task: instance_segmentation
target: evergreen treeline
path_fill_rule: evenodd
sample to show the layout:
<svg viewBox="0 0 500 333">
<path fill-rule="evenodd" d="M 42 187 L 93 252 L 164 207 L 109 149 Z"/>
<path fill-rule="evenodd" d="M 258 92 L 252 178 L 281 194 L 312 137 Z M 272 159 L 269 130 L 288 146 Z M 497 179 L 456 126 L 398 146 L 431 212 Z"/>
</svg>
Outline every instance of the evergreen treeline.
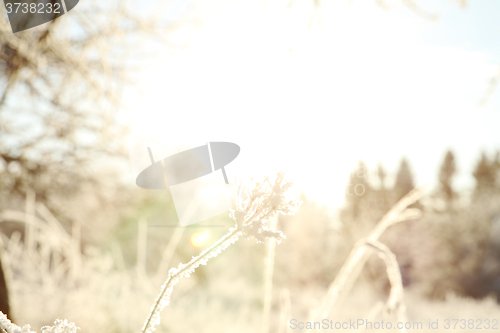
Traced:
<svg viewBox="0 0 500 333">
<path fill-rule="evenodd" d="M 492 158 L 483 153 L 474 170 L 475 188 L 469 193 L 457 190 L 453 182 L 457 172 L 455 154 L 451 151 L 447 151 L 437 176 L 438 184 L 426 201 L 417 204 L 425 213 L 420 221 L 412 221 L 392 227 L 383 240 L 396 255 L 401 268 L 404 284 L 409 287 L 418 289 L 428 296 L 435 298 L 443 298 L 450 292 L 478 298 L 494 293 L 500 300 L 500 151 Z M 395 203 L 415 186 L 410 166 L 406 158 L 402 158 L 393 186 L 387 185 L 386 172 L 381 165 L 375 173 L 370 173 L 365 164 L 361 161 L 351 175 L 350 184 L 359 184 L 357 193 L 353 191 L 346 191 L 346 204 L 340 215 L 343 238 L 351 244 L 365 235 L 389 209 Z M 388 282 L 385 276 L 383 263 L 372 257 L 363 273 L 363 278 L 375 283 L 381 290 L 388 289 Z M 365 193 L 359 195 L 361 184 Z"/>
</svg>

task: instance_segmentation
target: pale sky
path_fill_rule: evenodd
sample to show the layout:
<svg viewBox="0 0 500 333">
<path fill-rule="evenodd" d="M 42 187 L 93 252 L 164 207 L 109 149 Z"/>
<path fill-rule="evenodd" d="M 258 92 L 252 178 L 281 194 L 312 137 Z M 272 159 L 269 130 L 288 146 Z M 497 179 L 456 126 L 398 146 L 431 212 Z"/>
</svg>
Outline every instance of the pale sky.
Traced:
<svg viewBox="0 0 500 333">
<path fill-rule="evenodd" d="M 124 95 L 126 111 L 130 113 L 132 126 L 137 133 L 159 137 L 175 146 L 187 148 L 203 144 L 208 141 L 227 141 L 237 143 L 241 148 L 240 155 L 227 170 L 229 176 L 260 176 L 282 170 L 311 198 L 337 207 L 342 204 L 349 173 L 361 158 L 373 169 L 380 161 L 393 175 L 402 156 L 408 156 L 417 185 L 435 183 L 439 166 L 447 149 L 452 148 L 456 154 L 459 171 L 456 185 L 465 189 L 473 187 L 471 172 L 483 148 L 491 154 L 500 147 L 500 91 L 482 108 L 478 103 L 500 64 L 500 21 L 495 13 L 500 13 L 500 3 L 492 0 L 472 2 L 464 10 L 453 2 L 421 2 L 423 7 L 441 14 L 437 24 L 426 21 L 395 1 L 390 10 L 383 10 L 372 1 L 325 1 L 315 16 L 311 0 L 296 0 L 289 8 L 286 1 L 234 0 L 215 1 L 198 6 L 190 21 L 169 37 L 173 44 L 152 50 L 136 85 L 127 89 Z"/>
</svg>

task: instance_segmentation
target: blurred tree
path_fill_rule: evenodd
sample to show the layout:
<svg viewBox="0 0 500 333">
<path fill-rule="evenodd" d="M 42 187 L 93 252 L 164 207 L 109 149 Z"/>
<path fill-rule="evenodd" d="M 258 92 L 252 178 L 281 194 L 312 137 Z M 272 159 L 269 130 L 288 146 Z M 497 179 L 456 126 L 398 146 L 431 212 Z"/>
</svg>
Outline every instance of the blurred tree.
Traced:
<svg viewBox="0 0 500 333">
<path fill-rule="evenodd" d="M 160 23 L 159 19 L 140 16 L 137 3 L 128 8 L 125 1 L 108 1 L 84 0 L 70 12 L 51 22 L 13 34 L 6 14 L 0 18 L 0 209 L 23 207 L 26 193 L 32 189 L 36 194 L 36 200 L 46 205 L 53 214 L 67 226 L 76 223 L 82 226 L 82 236 L 84 241 L 92 236 L 106 235 L 105 231 L 118 221 L 121 210 L 127 201 L 127 193 L 119 180 L 120 170 L 126 160 L 125 137 L 127 130 L 125 123 L 117 111 L 120 105 L 120 92 L 134 66 L 132 50 L 148 36 L 162 42 L 164 34 L 175 27 L 171 22 Z M 6 293 L 4 280 L 0 279 L 0 311 L 9 310 L 3 306 Z"/>
<path fill-rule="evenodd" d="M 474 198 L 477 199 L 483 195 L 489 195 L 493 193 L 496 188 L 497 174 L 497 169 L 495 161 L 490 161 L 485 153 L 483 152 L 480 159 L 475 168 L 473 175 L 476 181 L 476 184 L 474 192 Z"/>
<path fill-rule="evenodd" d="M 375 175 L 380 183 L 380 188 L 375 188 L 368 177 L 369 171 L 364 163 L 360 162 L 355 170 L 351 173 L 350 183 L 352 189 L 356 183 L 367 189 L 362 195 L 357 195 L 354 191 L 346 193 L 346 202 L 340 213 L 342 239 L 346 249 L 351 249 L 355 242 L 367 235 L 395 202 L 396 193 L 403 196 L 413 188 L 413 182 L 407 161 L 403 160 L 402 165 L 399 170 L 397 183 L 393 189 L 386 189 L 386 171 L 380 164 Z M 381 239 L 387 244 L 396 255 L 401 268 L 405 283 L 410 283 L 409 273 L 412 263 L 411 252 L 407 245 L 412 234 L 411 224 L 407 222 L 390 228 Z M 377 258 L 373 257 L 367 263 L 361 274 L 363 279 L 383 293 L 388 293 L 390 288 L 384 264 Z M 363 169 L 363 173 L 358 172 Z"/>
<path fill-rule="evenodd" d="M 302 194 L 299 200 L 303 202 L 296 214 L 292 216 L 280 216 L 278 221 L 287 237 L 276 249 L 276 280 L 289 286 L 312 287 L 319 285 L 326 286 L 332 281 L 342 262 L 348 254 L 346 249 L 343 249 L 344 243 L 333 230 L 330 213 L 328 208 L 312 201 Z M 243 269 L 244 270 L 255 270 L 252 266 Z M 262 256 L 259 256 L 258 260 L 262 261 Z"/>
<path fill-rule="evenodd" d="M 125 195 L 121 183 L 117 180 L 121 172 L 117 170 L 125 166 L 127 151 L 125 147 L 127 128 L 123 116 L 119 113 L 121 89 L 134 69 L 134 55 L 130 52 L 147 39 L 164 41 L 166 33 L 175 28 L 174 24 L 138 14 L 138 8 L 125 6 L 127 2 L 86 0 L 81 2 L 74 10 L 55 20 L 37 27 L 13 34 L 5 14 L 0 21 L 0 209 L 7 207 L 22 207 L 26 192 L 31 189 L 35 191 L 37 201 L 44 203 L 61 221 L 68 224 L 78 218 L 82 222 L 109 220 L 116 203 Z M 92 200 L 92 206 L 80 201 L 78 205 L 73 204 L 76 197 Z"/>
<path fill-rule="evenodd" d="M 0 204 L 6 206 L 5 200 L 19 194 L 22 198 L 28 189 L 35 189 L 38 199 L 47 202 L 49 196 L 55 192 L 70 195 L 74 193 L 79 184 L 92 178 L 92 172 L 85 168 L 99 155 L 120 156 L 124 151 L 118 139 L 124 134 L 124 128 L 117 120 L 113 111 L 118 99 L 117 83 L 124 80 L 122 64 L 123 54 L 117 54 L 117 49 L 127 35 L 137 29 L 128 18 L 128 14 L 123 6 L 100 6 L 94 0 L 79 5 L 77 9 L 60 18 L 38 27 L 14 34 L 12 33 L 6 16 L 0 20 L 0 66 L 2 90 L 0 94 L 0 163 L 2 170 L 0 177 L 2 192 Z"/>
<path fill-rule="evenodd" d="M 378 171 L 377 174 L 379 178 L 380 182 L 381 189 L 385 189 L 386 187 L 386 178 L 387 174 L 384 167 L 380 164 L 379 164 L 377 168 Z"/>
<path fill-rule="evenodd" d="M 496 180 L 496 187 L 500 189 L 500 150 L 497 150 L 493 164 Z"/>
<path fill-rule="evenodd" d="M 405 157 L 401 161 L 396 177 L 396 179 L 393 190 L 396 197 L 395 201 L 399 201 L 399 200 L 413 189 L 414 189 L 414 183 L 412 174 L 408 163 Z"/>
<path fill-rule="evenodd" d="M 372 185 L 367 165 L 361 160 L 356 167 L 351 173 L 345 196 L 345 205 L 340 211 L 341 233 L 346 249 L 350 249 L 360 238 L 365 237 L 385 212 L 385 202 L 383 189 L 376 190 Z M 372 271 L 369 267 L 364 274 L 367 274 L 370 281 L 376 279 Z"/>
<path fill-rule="evenodd" d="M 382 164 L 379 164 L 377 168 L 377 174 L 380 184 L 380 188 L 376 192 L 376 200 L 381 211 L 385 214 L 390 208 L 393 204 L 393 199 L 391 190 L 388 187 L 386 177 L 387 179 L 387 173 L 385 169 Z"/>
<path fill-rule="evenodd" d="M 352 216 L 353 219 L 359 216 L 361 212 L 363 203 L 369 195 L 372 190 L 368 177 L 369 172 L 366 164 L 362 161 L 360 161 L 355 169 L 351 172 L 349 182 L 346 189 L 346 203 L 348 207 L 349 212 Z"/>
<path fill-rule="evenodd" d="M 456 172 L 455 158 L 453 152 L 449 150 L 446 154 L 443 162 L 440 169 L 439 174 L 440 190 L 444 195 L 446 201 L 449 206 L 456 195 L 456 193 L 453 188 L 452 182 L 454 176 Z"/>
<path fill-rule="evenodd" d="M 413 272 L 414 278 L 419 281 L 421 290 L 431 297 L 443 298 L 450 292 L 470 297 L 481 298 L 493 293 L 500 294 L 497 287 L 500 274 L 500 265 L 497 260 L 500 256 L 500 248 L 497 239 L 500 217 L 500 194 L 495 191 L 495 162 L 488 159 L 487 155 L 483 153 L 478 161 L 474 174 L 476 181 L 476 187 L 473 194 L 473 200 L 467 205 L 458 205 L 451 209 L 432 211 L 427 211 L 419 223 L 428 233 L 425 242 L 435 248 L 425 256 L 421 256 L 421 244 L 417 244 L 418 251 L 414 251 L 414 255 L 416 266 Z M 447 152 L 439 173 L 439 178 L 441 185 L 440 191 L 446 199 L 451 200 L 458 195 L 453 189 L 451 183 L 456 170 L 453 153 Z"/>
</svg>

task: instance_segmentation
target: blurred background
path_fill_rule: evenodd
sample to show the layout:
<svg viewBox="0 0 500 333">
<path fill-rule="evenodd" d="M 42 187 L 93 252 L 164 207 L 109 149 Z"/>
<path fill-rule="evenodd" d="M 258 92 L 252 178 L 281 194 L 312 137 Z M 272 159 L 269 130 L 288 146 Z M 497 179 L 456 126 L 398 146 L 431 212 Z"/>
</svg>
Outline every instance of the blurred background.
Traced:
<svg viewBox="0 0 500 333">
<path fill-rule="evenodd" d="M 276 225 L 288 238 L 275 248 L 273 274 L 264 274 L 270 246 L 242 240 L 176 286 L 171 305 L 164 310 L 158 332 L 291 332 L 284 322 L 292 318 L 304 322 L 324 295 L 356 241 L 365 236 L 398 200 L 415 187 L 426 186 L 426 196 L 415 205 L 425 213 L 421 219 L 392 226 L 381 239 L 396 255 L 405 289 L 409 320 L 426 322 L 440 318 L 495 319 L 500 313 L 500 94 L 496 86 L 500 77 L 500 3 L 492 0 L 459 1 L 380 0 L 376 1 L 314 0 L 118 1 L 82 0 L 74 10 L 49 23 L 13 35 L 3 6 L 0 33 L 0 250 L 3 272 L 0 276 L 0 309 L 19 325 L 29 324 L 36 329 L 62 317 L 74 322 L 85 332 L 139 332 L 170 268 L 185 262 L 225 234 L 234 224 L 227 212 L 190 228 L 171 227 L 178 221 L 169 192 L 137 188 L 127 152 L 127 139 L 135 135 L 161 141 L 180 151 L 210 141 L 231 141 L 241 146 L 241 154 L 228 169 L 228 177 L 257 178 L 283 170 L 295 184 L 295 194 L 303 203 L 295 216 L 280 217 Z M 332 319 L 366 318 L 374 304 L 387 298 L 390 288 L 382 260 L 374 257 L 369 260 L 352 292 L 332 315 Z M 265 277 L 272 282 L 269 324 L 262 327 Z"/>
</svg>

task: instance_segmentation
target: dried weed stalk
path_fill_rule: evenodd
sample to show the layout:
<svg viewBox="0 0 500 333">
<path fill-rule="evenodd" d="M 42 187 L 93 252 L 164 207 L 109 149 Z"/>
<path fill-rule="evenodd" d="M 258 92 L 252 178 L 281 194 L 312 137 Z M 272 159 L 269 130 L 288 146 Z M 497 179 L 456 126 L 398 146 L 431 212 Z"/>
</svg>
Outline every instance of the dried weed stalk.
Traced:
<svg viewBox="0 0 500 333">
<path fill-rule="evenodd" d="M 404 197 L 395 205 L 390 210 L 381 220 L 366 238 L 359 240 L 355 245 L 349 256 L 335 279 L 331 284 L 325 297 L 319 308 L 311 312 L 312 321 L 318 321 L 319 318 L 326 318 L 339 300 L 341 295 L 348 293 L 356 280 L 360 272 L 373 250 L 383 259 L 387 267 L 387 273 L 389 277 L 391 285 L 391 292 L 385 308 L 386 313 L 396 313 L 399 321 L 404 321 L 405 317 L 405 309 L 403 301 L 403 289 L 401 281 L 401 274 L 394 254 L 384 245 L 377 240 L 388 227 L 403 221 L 415 219 L 419 218 L 421 214 L 420 210 L 407 207 L 419 200 L 423 193 L 423 188 L 413 190 Z"/>
<path fill-rule="evenodd" d="M 288 198 L 288 191 L 292 185 L 291 181 L 286 180 L 282 171 L 277 176 L 273 184 L 267 176 L 262 182 L 253 182 L 246 186 L 242 182 L 237 182 L 235 208 L 230 215 L 237 224 L 230 229 L 228 233 L 207 249 L 186 264 L 181 264 L 176 268 L 170 269 L 167 279 L 161 288 L 161 292 L 154 303 L 142 330 L 143 333 L 149 333 L 154 332 L 161 319 L 160 312 L 169 304 L 174 285 L 183 277 L 189 277 L 198 266 L 207 264 L 208 260 L 215 257 L 228 247 L 233 244 L 242 236 L 253 238 L 262 243 L 266 238 L 275 238 L 278 242 L 285 238 L 282 232 L 269 229 L 265 224 L 279 214 L 292 215 L 300 202 Z"/>
<path fill-rule="evenodd" d="M 272 304 L 273 284 L 273 278 L 275 261 L 275 257 L 276 239 L 272 238 L 267 241 L 266 246 L 266 252 L 264 260 L 264 276 L 263 283 L 264 287 L 263 308 L 262 333 L 268 333 L 270 324 L 270 317 Z M 277 218 L 273 218 L 271 222 L 270 227 L 271 230 L 276 230 L 277 224 Z"/>
<path fill-rule="evenodd" d="M 287 288 L 283 288 L 280 293 L 280 309 L 279 324 L 278 328 L 277 333 L 285 333 L 289 330 L 287 324 L 291 316 L 291 299 L 289 290 Z"/>
</svg>

